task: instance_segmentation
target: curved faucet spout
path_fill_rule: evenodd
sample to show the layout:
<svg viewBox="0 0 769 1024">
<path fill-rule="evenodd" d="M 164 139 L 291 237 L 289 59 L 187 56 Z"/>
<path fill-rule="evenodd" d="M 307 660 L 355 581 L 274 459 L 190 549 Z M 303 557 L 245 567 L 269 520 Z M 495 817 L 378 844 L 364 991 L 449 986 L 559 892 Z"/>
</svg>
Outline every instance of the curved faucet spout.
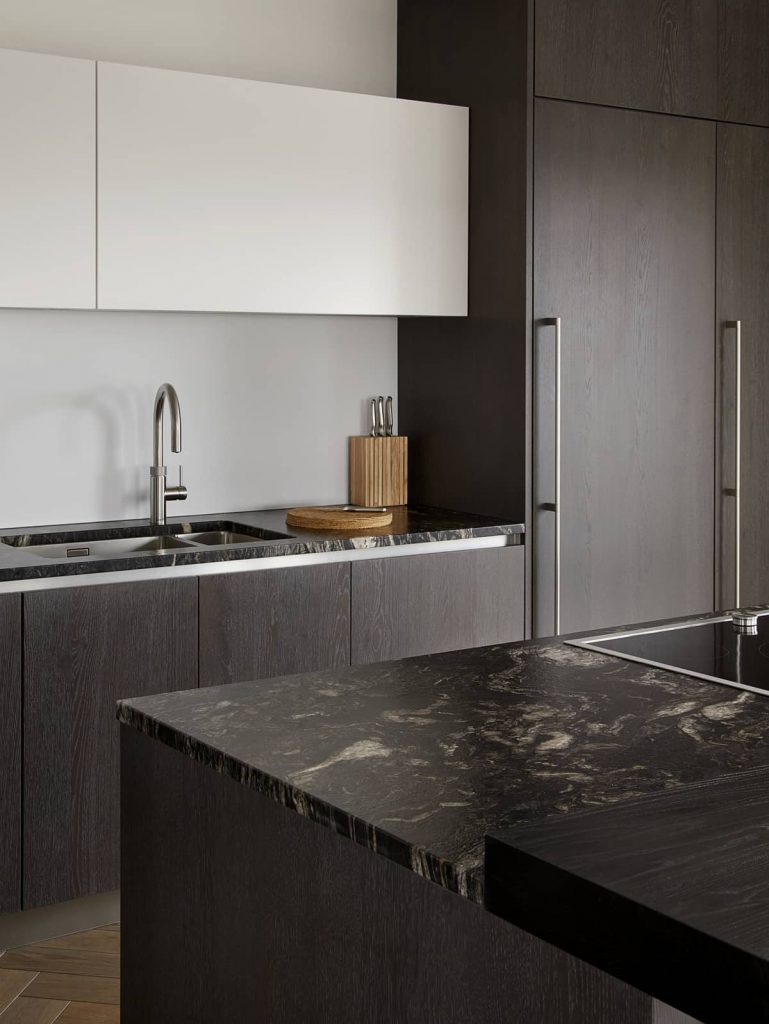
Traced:
<svg viewBox="0 0 769 1024">
<path fill-rule="evenodd" d="M 166 382 L 159 387 L 155 397 L 154 416 L 154 465 L 159 466 L 163 465 L 163 415 L 166 399 L 168 400 L 171 419 L 171 447 L 173 452 L 178 453 L 182 451 L 181 430 L 181 415 L 179 399 L 176 390 L 171 384 Z"/>
</svg>

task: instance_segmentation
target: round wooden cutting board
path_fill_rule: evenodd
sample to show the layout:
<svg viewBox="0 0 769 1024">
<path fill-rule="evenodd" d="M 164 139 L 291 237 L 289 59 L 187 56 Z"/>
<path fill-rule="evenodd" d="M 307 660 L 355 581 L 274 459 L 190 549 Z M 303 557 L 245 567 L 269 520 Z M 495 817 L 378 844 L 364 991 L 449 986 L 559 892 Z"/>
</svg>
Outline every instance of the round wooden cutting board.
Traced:
<svg viewBox="0 0 769 1024">
<path fill-rule="evenodd" d="M 325 507 L 307 507 L 290 509 L 285 517 L 287 525 L 310 530 L 343 530 L 356 531 L 370 528 L 387 526 L 392 523 L 393 515 L 392 511 L 378 512 L 345 512 L 342 506 L 329 506 Z"/>
</svg>

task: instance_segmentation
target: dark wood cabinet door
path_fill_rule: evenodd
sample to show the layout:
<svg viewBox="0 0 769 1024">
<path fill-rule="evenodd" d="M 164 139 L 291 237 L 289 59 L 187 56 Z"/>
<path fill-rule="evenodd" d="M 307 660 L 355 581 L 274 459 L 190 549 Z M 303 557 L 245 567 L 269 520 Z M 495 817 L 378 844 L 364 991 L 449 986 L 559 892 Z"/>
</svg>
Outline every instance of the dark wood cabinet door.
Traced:
<svg viewBox="0 0 769 1024">
<path fill-rule="evenodd" d="M 718 180 L 717 315 L 719 350 L 718 392 L 721 399 L 718 436 L 720 440 L 718 522 L 719 607 L 755 605 L 769 601 L 769 407 L 766 394 L 769 380 L 769 129 L 734 125 L 718 125 Z M 735 574 L 736 486 L 735 455 L 736 331 L 728 324 L 741 321 L 740 455 L 739 492 L 740 576 L 738 597 Z"/>
<path fill-rule="evenodd" d="M 21 774 L 22 727 L 21 650 L 21 595 L 0 595 L 0 913 L 18 911 L 21 906 L 21 812 L 22 805 Z"/>
<path fill-rule="evenodd" d="M 524 547 L 518 546 L 396 557 L 356 562 L 352 563 L 352 663 L 359 664 L 521 640 L 524 634 Z"/>
<path fill-rule="evenodd" d="M 200 577 L 200 684 L 205 686 L 348 666 L 350 661 L 350 563 L 339 562 L 330 564 L 207 576 Z"/>
<path fill-rule="evenodd" d="M 545 506 L 554 501 L 554 402 L 553 329 L 541 320 L 562 317 L 561 483 L 561 633 L 709 611 L 714 606 L 715 370 L 714 304 L 715 242 L 715 125 L 707 122 L 538 99 L 535 112 L 534 251 L 534 479 L 533 514 L 535 635 L 551 634 L 554 626 L 554 513 Z"/>
<path fill-rule="evenodd" d="M 119 727 L 114 713 L 118 698 L 197 687 L 197 579 L 184 579 L 78 587 L 24 594 L 24 836 L 23 907 L 48 905 L 84 895 L 113 890 L 119 886 Z"/>
<path fill-rule="evenodd" d="M 718 38 L 719 42 L 718 71 L 718 118 L 722 120 L 769 126 L 769 4 L 764 0 L 719 0 Z"/>
<path fill-rule="evenodd" d="M 535 0 L 535 89 L 536 95 L 654 111 L 710 117 L 717 117 L 717 75 L 718 19 L 717 0 L 551 0 Z"/>
</svg>

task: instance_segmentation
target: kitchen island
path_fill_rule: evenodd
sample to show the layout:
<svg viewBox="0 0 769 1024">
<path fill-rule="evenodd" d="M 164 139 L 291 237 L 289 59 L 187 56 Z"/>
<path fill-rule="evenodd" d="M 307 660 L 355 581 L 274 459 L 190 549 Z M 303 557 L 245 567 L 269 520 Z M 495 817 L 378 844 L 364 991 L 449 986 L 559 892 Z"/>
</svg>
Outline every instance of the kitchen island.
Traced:
<svg viewBox="0 0 769 1024">
<path fill-rule="evenodd" d="M 552 641 L 500 646 L 125 701 L 118 707 L 122 726 L 124 1021 L 383 1022 L 445 1024 L 674 1021 L 686 1019 L 643 992 L 492 914 L 484 906 L 484 847 L 486 836 L 573 811 L 603 807 L 769 764 L 769 702 L 759 696 Z"/>
</svg>

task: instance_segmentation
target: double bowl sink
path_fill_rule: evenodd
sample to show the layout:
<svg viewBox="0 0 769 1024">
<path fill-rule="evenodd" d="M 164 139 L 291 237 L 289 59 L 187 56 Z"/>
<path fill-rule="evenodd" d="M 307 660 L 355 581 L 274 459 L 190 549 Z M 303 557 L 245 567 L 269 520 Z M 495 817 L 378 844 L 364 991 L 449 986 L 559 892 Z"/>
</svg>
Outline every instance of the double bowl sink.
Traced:
<svg viewBox="0 0 769 1024">
<path fill-rule="evenodd" d="M 292 539 L 289 535 L 236 522 L 219 520 L 211 522 L 182 523 L 161 527 L 138 526 L 103 530 L 76 531 L 51 535 L 14 535 L 0 537 L 0 542 L 24 551 L 33 556 L 60 561 L 90 558 L 113 558 L 180 553 L 184 551 L 241 547 L 273 541 Z"/>
</svg>

